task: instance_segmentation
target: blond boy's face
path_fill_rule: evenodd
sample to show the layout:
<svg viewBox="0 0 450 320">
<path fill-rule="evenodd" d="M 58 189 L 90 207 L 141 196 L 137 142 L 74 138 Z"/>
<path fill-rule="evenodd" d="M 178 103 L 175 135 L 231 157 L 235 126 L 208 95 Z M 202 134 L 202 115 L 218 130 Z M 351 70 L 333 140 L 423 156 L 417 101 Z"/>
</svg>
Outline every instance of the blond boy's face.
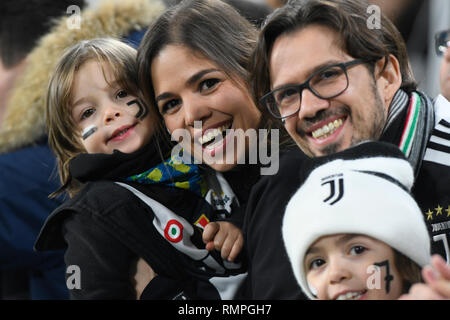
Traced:
<svg viewBox="0 0 450 320">
<path fill-rule="evenodd" d="M 130 94 L 115 82 L 111 66 L 106 63 L 101 63 L 96 60 L 88 60 L 75 73 L 72 91 L 72 117 L 80 129 L 81 142 L 88 153 L 100 153 L 111 154 L 116 149 L 124 153 L 132 153 L 149 142 L 154 132 L 153 118 L 148 115 L 141 120 L 135 117 L 140 111 L 136 96 Z"/>
<path fill-rule="evenodd" d="M 396 299 L 402 294 L 402 279 L 394 263 L 394 252 L 391 247 L 382 242 L 366 236 L 350 234 L 338 234 L 320 238 L 308 250 L 304 260 L 304 265 L 307 281 L 312 291 L 316 293 L 317 298 L 321 300 L 387 300 Z"/>
</svg>

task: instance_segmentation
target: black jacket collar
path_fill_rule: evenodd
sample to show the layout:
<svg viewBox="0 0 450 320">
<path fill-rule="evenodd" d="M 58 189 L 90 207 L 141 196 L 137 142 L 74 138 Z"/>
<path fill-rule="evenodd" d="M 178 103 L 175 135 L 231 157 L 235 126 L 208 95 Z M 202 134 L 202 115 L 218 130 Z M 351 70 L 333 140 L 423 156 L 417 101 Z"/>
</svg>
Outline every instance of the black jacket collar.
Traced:
<svg viewBox="0 0 450 320">
<path fill-rule="evenodd" d="M 71 174 L 73 178 L 83 183 L 91 181 L 121 179 L 137 174 L 141 173 L 162 162 L 162 156 L 169 148 L 160 149 L 158 143 L 152 140 L 149 144 L 132 153 L 127 154 L 116 150 L 111 154 L 81 154 L 77 156 L 70 161 L 69 168 Z"/>
</svg>

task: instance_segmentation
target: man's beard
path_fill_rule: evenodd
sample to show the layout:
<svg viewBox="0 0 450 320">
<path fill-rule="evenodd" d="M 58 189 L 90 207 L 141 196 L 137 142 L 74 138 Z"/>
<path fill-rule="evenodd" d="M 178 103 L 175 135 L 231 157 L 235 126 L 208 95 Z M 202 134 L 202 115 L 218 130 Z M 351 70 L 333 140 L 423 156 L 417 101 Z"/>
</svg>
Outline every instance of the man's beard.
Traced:
<svg viewBox="0 0 450 320">
<path fill-rule="evenodd" d="M 366 120 L 371 120 L 371 127 L 365 126 L 365 120 L 352 110 L 349 106 L 345 105 L 336 110 L 331 111 L 327 110 L 319 111 L 315 117 L 307 120 L 311 124 L 320 122 L 336 114 L 346 115 L 347 119 L 353 125 L 353 133 L 350 144 L 347 148 L 349 148 L 363 141 L 372 140 L 379 140 L 384 128 L 387 117 L 387 113 L 384 109 L 383 102 L 380 96 L 375 83 L 375 78 L 371 86 L 372 97 L 374 102 L 373 107 L 373 111 Z M 329 155 L 347 149 L 342 147 L 340 141 L 329 144 L 319 151 L 322 154 L 314 154 L 307 144 L 305 148 L 301 148 L 308 156 L 313 157 Z M 361 126 L 359 131 L 355 131 L 355 122 L 360 124 Z M 361 110 L 365 107 L 362 105 Z M 365 130 L 361 130 L 364 128 L 368 128 Z"/>
<path fill-rule="evenodd" d="M 339 144 L 335 143 L 327 146 L 323 149 L 322 150 L 323 155 L 328 155 L 333 154 L 341 150 L 338 150 L 339 147 Z"/>
</svg>

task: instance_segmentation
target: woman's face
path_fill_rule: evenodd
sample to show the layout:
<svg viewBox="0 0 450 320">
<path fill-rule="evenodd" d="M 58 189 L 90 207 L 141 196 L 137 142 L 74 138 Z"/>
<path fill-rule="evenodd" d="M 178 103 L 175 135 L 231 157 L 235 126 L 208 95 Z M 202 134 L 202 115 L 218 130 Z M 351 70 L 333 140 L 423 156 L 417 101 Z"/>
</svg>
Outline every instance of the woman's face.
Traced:
<svg viewBox="0 0 450 320">
<path fill-rule="evenodd" d="M 319 300 L 387 300 L 396 299 L 401 295 L 403 281 L 394 263 L 394 251 L 385 243 L 366 236 L 351 234 L 338 234 L 320 238 L 310 247 L 305 256 L 304 265 L 307 281 L 310 287 L 316 291 Z"/>
<path fill-rule="evenodd" d="M 167 45 L 153 60 L 151 66 L 151 74 L 157 106 L 172 137 L 179 136 L 180 132 L 174 130 L 183 129 L 185 137 L 176 139 L 188 153 L 192 154 L 197 161 L 201 160 L 217 171 L 227 171 L 234 167 L 238 162 L 243 160 L 248 150 L 256 145 L 256 141 L 243 142 L 247 139 L 235 139 L 236 131 L 246 133 L 250 129 L 256 132 L 261 116 L 244 83 L 240 85 L 234 81 L 216 64 L 184 46 L 178 45 Z"/>
</svg>

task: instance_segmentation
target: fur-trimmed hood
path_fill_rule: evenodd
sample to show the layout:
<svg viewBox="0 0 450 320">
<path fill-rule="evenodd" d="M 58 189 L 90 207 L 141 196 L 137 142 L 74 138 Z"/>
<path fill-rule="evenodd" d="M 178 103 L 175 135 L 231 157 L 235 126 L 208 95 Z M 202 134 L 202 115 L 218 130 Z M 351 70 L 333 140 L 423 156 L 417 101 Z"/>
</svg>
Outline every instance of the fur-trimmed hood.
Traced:
<svg viewBox="0 0 450 320">
<path fill-rule="evenodd" d="M 41 39 L 36 47 L 30 54 L 23 74 L 18 78 L 10 96 L 4 120 L 0 127 L 0 153 L 8 152 L 31 144 L 45 135 L 45 124 L 44 113 L 48 82 L 58 60 L 62 56 L 62 52 L 67 48 L 82 40 L 109 36 L 122 38 L 131 32 L 145 28 L 158 16 L 164 11 L 164 5 L 156 0 L 108 0 L 102 2 L 95 8 L 87 8 L 81 12 L 81 21 L 79 29 L 69 29 L 68 22 L 69 16 L 60 18 L 50 32 Z"/>
</svg>

